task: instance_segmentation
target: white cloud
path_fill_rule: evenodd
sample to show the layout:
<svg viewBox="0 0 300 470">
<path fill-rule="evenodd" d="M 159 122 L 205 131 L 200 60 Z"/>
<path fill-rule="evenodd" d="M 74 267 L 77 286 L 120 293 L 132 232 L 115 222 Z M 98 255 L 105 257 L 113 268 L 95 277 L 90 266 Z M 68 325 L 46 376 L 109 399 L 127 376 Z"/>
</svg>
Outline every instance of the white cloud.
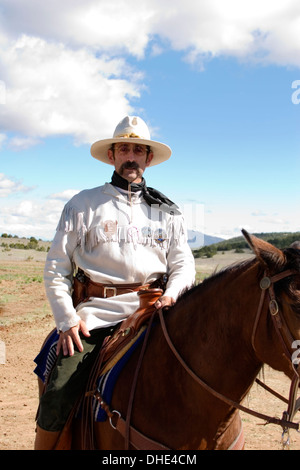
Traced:
<svg viewBox="0 0 300 470">
<path fill-rule="evenodd" d="M 110 136 L 119 119 L 134 111 L 134 104 L 143 90 L 143 74 L 129 65 L 128 56 L 142 58 L 147 53 L 158 54 L 168 47 L 183 52 L 187 61 L 203 65 L 206 59 L 223 55 L 260 63 L 300 66 L 300 5 L 298 0 L 225 0 L 204 0 L 200 2 L 176 0 L 164 2 L 157 0 L 128 0 L 124 2 L 120 0 L 71 0 L 44 2 L 37 0 L 2 0 L 0 14 L 0 81 L 5 84 L 5 105 L 0 106 L 0 127 L 2 134 L 15 133 L 14 140 L 1 142 L 15 149 L 27 147 L 48 136 L 69 135 L 74 137 L 76 143 L 90 143 L 96 139 Z"/>
<path fill-rule="evenodd" d="M 0 108 L 0 127 L 7 131 L 13 131 L 19 135 L 11 142 L 12 146 L 22 146 L 32 143 L 36 143 L 37 139 L 55 135 L 73 135 L 78 142 L 88 143 L 103 136 L 110 136 L 116 122 L 132 110 L 128 99 L 139 96 L 139 85 L 140 73 L 134 74 L 122 59 L 109 59 L 97 57 L 86 49 L 72 50 L 61 44 L 48 43 L 43 39 L 24 35 L 15 42 L 10 42 L 2 52 L 2 63 L 7 70 L 6 105 Z M 30 139 L 22 137 L 27 135 Z"/>
<path fill-rule="evenodd" d="M 24 150 L 33 146 L 39 143 L 40 140 L 32 137 L 12 137 L 9 141 L 8 146 L 12 149 L 16 151 L 19 151 Z"/>
<path fill-rule="evenodd" d="M 27 199 L 17 203 L 6 204 L 5 207 L 0 207 L 0 233 L 9 233 L 13 235 L 25 236 L 28 237 L 33 236 L 49 240 L 53 238 L 64 203 L 53 199 L 42 201 L 31 200 Z"/>
<path fill-rule="evenodd" d="M 25 186 L 20 182 L 19 181 L 15 181 L 7 177 L 2 173 L 0 173 L 0 198 L 3 198 L 15 193 L 21 192 L 23 193 L 32 190 L 32 188 Z"/>
<path fill-rule="evenodd" d="M 101 52 L 119 53 L 126 51 L 141 58 L 148 43 L 152 24 L 151 20 L 155 12 L 149 0 L 142 0 L 138 2 L 134 0 L 129 0 L 125 3 L 121 0 L 84 0 L 71 0 L 44 2 L 37 0 L 28 0 L 24 3 L 17 0 L 2 0 L 2 22 L 1 29 L 11 38 L 18 38 L 21 30 L 26 35 L 38 37 L 63 43 L 76 47 L 87 46 Z"/>
<path fill-rule="evenodd" d="M 124 2 L 120 0 L 87 0 L 83 2 L 79 0 L 54 0 L 46 3 L 39 0 L 28 0 L 24 3 L 17 0 L 2 0 L 1 28 L 4 35 L 14 40 L 20 37 L 20 33 L 30 36 L 43 38 L 48 42 L 64 43 L 70 47 L 88 47 L 101 53 L 118 54 L 126 52 L 141 58 L 152 39 L 158 36 L 167 40 L 173 48 L 180 50 L 192 50 L 197 54 L 225 54 L 241 56 L 256 53 L 261 49 L 269 60 L 286 62 L 291 61 L 298 66 L 300 44 L 299 29 L 300 6 L 298 0 L 223 0 L 203 0 L 199 2 L 192 0 L 175 0 L 163 2 L 159 0 L 128 0 Z"/>
<path fill-rule="evenodd" d="M 59 219 L 65 203 L 80 191 L 73 189 L 68 189 L 59 193 L 52 194 L 43 200 L 29 199 L 24 199 L 18 203 L 15 200 L 9 201 L 4 205 L 0 206 L 0 234 L 5 232 L 14 235 L 26 236 L 27 237 L 33 236 L 49 240 L 53 238 Z M 15 192 L 17 186 L 21 191 L 23 186 L 13 182 L 0 174 L 0 198 L 1 196 L 1 181 L 3 188 L 7 186 L 7 194 Z"/>
<path fill-rule="evenodd" d="M 49 196 L 49 200 L 50 199 L 58 200 L 66 202 L 68 201 L 75 195 L 80 191 L 78 190 L 72 189 L 68 189 L 60 193 L 56 193 Z"/>
<path fill-rule="evenodd" d="M 292 232 L 296 232 L 300 231 L 299 222 L 299 218 L 295 216 L 295 212 L 292 206 L 290 208 L 284 207 L 279 208 L 277 213 L 269 211 L 267 207 L 253 211 L 248 205 L 242 206 L 236 205 L 225 210 L 221 207 L 212 206 L 210 210 L 205 210 L 204 229 L 204 233 L 227 239 L 240 236 L 243 228 L 252 233 Z"/>
<path fill-rule="evenodd" d="M 18 206 L 12 214 L 13 216 L 24 217 L 30 217 L 34 215 L 36 213 L 37 205 L 35 204 L 31 201 L 27 200 L 23 200 Z"/>
<path fill-rule="evenodd" d="M 185 0 L 184 9 L 181 8 L 182 2 L 174 0 L 171 6 L 157 16 L 156 32 L 167 39 L 175 50 L 188 51 L 187 58 L 192 62 L 206 58 L 223 55 L 236 57 L 240 59 L 266 63 L 274 63 L 284 65 L 293 64 L 299 68 L 300 50 L 299 22 L 300 18 L 300 4 L 295 0 L 280 1 L 260 0 L 247 1 L 233 0 L 220 1 L 216 0 L 204 0 L 198 3 L 193 0 Z"/>
<path fill-rule="evenodd" d="M 300 64 L 293 52 L 299 57 L 300 40 L 299 33 L 299 20 L 300 6 L 298 0 L 223 0 L 202 0 L 198 3 L 193 0 L 175 0 L 163 2 L 159 0 L 128 0 L 124 2 L 120 0 L 85 0 L 71 0 L 44 2 L 37 0 L 28 0 L 24 3 L 17 0 L 2 0 L 2 29 L 8 37 L 16 39 L 21 33 L 67 44 L 73 47 L 89 47 L 95 50 L 112 54 L 125 52 L 141 58 L 150 42 L 156 35 L 164 38 L 177 50 L 193 50 L 195 54 L 225 54 L 241 56 L 256 53 L 261 49 L 267 60 L 287 62 L 292 61 L 296 65 Z"/>
</svg>

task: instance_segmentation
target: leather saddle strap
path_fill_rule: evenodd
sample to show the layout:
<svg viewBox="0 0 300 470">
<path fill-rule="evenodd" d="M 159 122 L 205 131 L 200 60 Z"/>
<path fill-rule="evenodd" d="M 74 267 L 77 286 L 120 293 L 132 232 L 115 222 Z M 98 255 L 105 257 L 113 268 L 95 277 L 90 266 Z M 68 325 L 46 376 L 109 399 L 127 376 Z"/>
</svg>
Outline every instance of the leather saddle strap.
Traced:
<svg viewBox="0 0 300 470">
<path fill-rule="evenodd" d="M 169 448 L 160 443 L 155 441 L 144 435 L 131 426 L 130 427 L 130 443 L 138 450 L 170 450 Z M 126 421 L 121 417 L 119 417 L 116 428 L 125 439 L 128 432 L 127 425 Z"/>
<path fill-rule="evenodd" d="M 130 425 L 131 415 L 133 404 L 136 387 L 137 382 L 139 374 L 140 368 L 142 364 L 150 333 L 153 321 L 156 311 L 151 315 L 151 316 L 145 336 L 139 358 L 134 377 L 129 398 L 126 417 L 125 440 L 125 450 L 129 450 L 130 434 Z"/>
</svg>

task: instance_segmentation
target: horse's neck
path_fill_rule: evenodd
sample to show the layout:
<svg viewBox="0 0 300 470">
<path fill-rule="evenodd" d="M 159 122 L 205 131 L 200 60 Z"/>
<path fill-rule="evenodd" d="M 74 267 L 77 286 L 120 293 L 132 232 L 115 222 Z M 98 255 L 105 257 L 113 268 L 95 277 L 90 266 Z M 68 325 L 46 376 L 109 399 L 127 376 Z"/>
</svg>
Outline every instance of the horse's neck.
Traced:
<svg viewBox="0 0 300 470">
<path fill-rule="evenodd" d="M 223 387 L 225 393 L 232 393 L 232 387 L 236 389 L 233 392 L 243 394 L 252 383 L 261 366 L 254 354 L 251 342 L 251 335 L 255 319 L 255 315 L 259 300 L 259 292 L 254 287 L 254 281 L 257 277 L 257 266 L 252 266 L 243 273 L 226 273 L 224 279 L 220 276 L 216 278 L 215 282 L 210 282 L 196 289 L 186 301 L 181 303 L 176 313 L 177 319 L 177 332 L 174 327 L 175 316 L 170 326 L 175 336 L 174 342 L 180 342 L 183 356 L 187 358 L 193 369 L 204 379 L 217 387 Z M 185 337 L 184 346 L 178 337 Z"/>
</svg>

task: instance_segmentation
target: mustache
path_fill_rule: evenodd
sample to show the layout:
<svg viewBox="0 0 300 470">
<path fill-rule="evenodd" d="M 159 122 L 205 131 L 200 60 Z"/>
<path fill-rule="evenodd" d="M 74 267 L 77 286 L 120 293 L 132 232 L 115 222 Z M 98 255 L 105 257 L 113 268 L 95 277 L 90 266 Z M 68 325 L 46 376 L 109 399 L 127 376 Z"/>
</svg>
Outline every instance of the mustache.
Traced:
<svg viewBox="0 0 300 470">
<path fill-rule="evenodd" d="M 139 164 L 137 162 L 133 161 L 126 161 L 128 162 L 124 162 L 121 166 L 121 170 L 126 169 L 134 169 L 139 170 L 140 168 Z"/>
<path fill-rule="evenodd" d="M 121 166 L 119 172 L 119 173 L 122 177 L 124 173 L 124 170 L 129 169 L 131 169 L 136 170 L 137 174 L 137 175 L 141 176 L 143 172 L 138 163 L 134 161 L 126 161 L 128 162 L 124 162 Z"/>
</svg>

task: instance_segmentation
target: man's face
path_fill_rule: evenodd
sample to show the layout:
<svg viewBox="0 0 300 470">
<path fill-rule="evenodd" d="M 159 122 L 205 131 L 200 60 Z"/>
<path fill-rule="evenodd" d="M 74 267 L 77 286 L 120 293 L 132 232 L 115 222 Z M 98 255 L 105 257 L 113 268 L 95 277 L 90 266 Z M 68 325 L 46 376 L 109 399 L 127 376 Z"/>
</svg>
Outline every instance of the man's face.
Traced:
<svg viewBox="0 0 300 470">
<path fill-rule="evenodd" d="M 110 161 L 115 167 L 116 172 L 129 182 L 131 183 L 133 182 L 138 183 L 142 181 L 142 176 L 146 167 L 149 166 L 154 154 L 150 151 L 149 153 L 147 146 L 145 145 L 130 143 L 118 143 L 114 145 L 114 150 L 109 149 L 108 156 Z"/>
</svg>

